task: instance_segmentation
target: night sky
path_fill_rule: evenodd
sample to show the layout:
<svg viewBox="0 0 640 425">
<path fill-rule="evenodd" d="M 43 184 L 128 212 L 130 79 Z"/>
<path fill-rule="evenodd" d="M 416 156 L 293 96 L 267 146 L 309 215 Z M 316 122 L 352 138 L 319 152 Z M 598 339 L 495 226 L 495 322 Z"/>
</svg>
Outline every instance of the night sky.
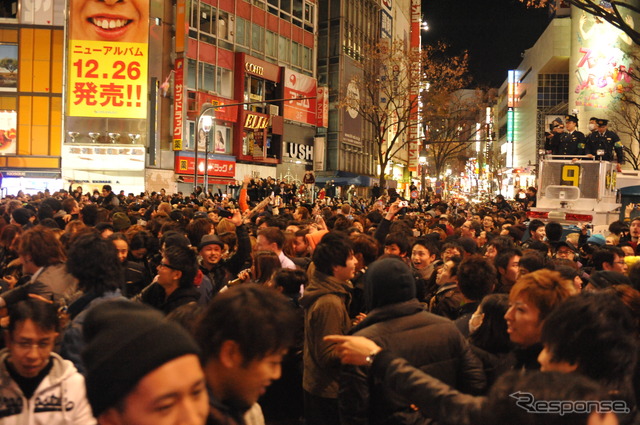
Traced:
<svg viewBox="0 0 640 425">
<path fill-rule="evenodd" d="M 532 46 L 548 25 L 549 19 L 546 10 L 527 9 L 517 0 L 423 0 L 422 7 L 423 14 L 429 26 L 429 31 L 423 31 L 423 44 L 440 40 L 448 42 L 457 51 L 468 50 L 470 54 L 470 68 L 475 84 L 499 87 L 507 76 L 507 70 L 516 68 L 521 60 L 521 53 Z"/>
</svg>

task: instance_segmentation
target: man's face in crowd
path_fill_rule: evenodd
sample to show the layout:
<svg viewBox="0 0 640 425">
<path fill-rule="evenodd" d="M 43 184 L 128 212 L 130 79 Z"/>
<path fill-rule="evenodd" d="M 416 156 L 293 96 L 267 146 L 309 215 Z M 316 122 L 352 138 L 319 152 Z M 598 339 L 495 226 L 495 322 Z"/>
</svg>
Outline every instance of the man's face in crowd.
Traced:
<svg viewBox="0 0 640 425">
<path fill-rule="evenodd" d="M 472 222 L 470 221 L 466 221 L 461 227 L 461 235 L 462 237 L 466 237 L 473 238 L 475 233 L 476 232 L 472 230 L 471 226 Z"/>
<path fill-rule="evenodd" d="M 451 270 L 455 267 L 455 263 L 452 261 L 448 261 L 444 260 L 444 264 L 438 269 L 436 277 L 436 284 L 441 286 L 452 281 L 452 280 L 456 276 L 452 276 Z"/>
<path fill-rule="evenodd" d="M 565 246 L 562 246 L 557 249 L 556 254 L 556 258 L 563 259 L 573 260 L 574 258 L 574 252 L 570 248 Z"/>
<path fill-rule="evenodd" d="M 637 241 L 640 236 L 640 220 L 635 220 L 631 222 L 629 229 L 630 235 L 632 239 L 632 240 Z"/>
<path fill-rule="evenodd" d="M 435 255 L 432 255 L 427 248 L 421 245 L 415 245 L 412 250 L 411 260 L 415 268 L 419 270 L 428 267 L 435 259 Z"/>
<path fill-rule="evenodd" d="M 122 408 L 113 408 L 108 410 L 99 418 L 101 424 L 116 425 L 205 425 L 209 410 L 208 398 L 204 374 L 197 356 L 192 354 L 179 357 L 166 363 L 143 377 L 129 395 L 125 397 Z"/>
<path fill-rule="evenodd" d="M 614 260 L 612 266 L 612 270 L 623 274 L 626 274 L 628 270 L 628 267 L 624 259 L 624 257 L 620 257 L 616 254 L 614 254 Z"/>
<path fill-rule="evenodd" d="M 384 250 L 384 254 L 401 256 L 402 254 L 400 249 L 397 244 L 394 243 L 389 245 L 385 245 Z"/>
<path fill-rule="evenodd" d="M 305 255 L 308 251 L 309 247 L 307 242 L 304 236 L 296 236 L 293 242 L 294 251 L 296 255 Z"/>
<path fill-rule="evenodd" d="M 127 258 L 128 254 L 128 243 L 122 240 L 114 240 L 113 243 L 115 246 L 118 253 L 118 257 L 120 261 L 120 262 L 124 262 Z"/>
<path fill-rule="evenodd" d="M 510 303 L 510 306 L 505 315 L 505 319 L 507 322 L 507 331 L 512 342 L 522 347 L 528 347 L 539 342 L 540 340 L 542 323 L 539 318 L 540 310 L 532 303 L 521 295 Z"/>
<path fill-rule="evenodd" d="M 499 270 L 502 277 L 503 282 L 512 285 L 515 283 L 518 276 L 519 268 L 519 264 L 520 256 L 514 255 L 510 259 L 507 265 L 506 269 L 500 267 Z"/>
<path fill-rule="evenodd" d="M 212 265 L 217 264 L 220 260 L 223 252 L 222 247 L 216 244 L 209 244 L 201 249 L 200 254 L 202 258 L 205 265 Z"/>
<path fill-rule="evenodd" d="M 256 239 L 255 250 L 256 251 L 261 250 L 265 250 L 274 252 L 277 248 L 275 244 L 270 242 L 269 241 L 264 235 L 258 235 Z"/>
<path fill-rule="evenodd" d="M 484 257 L 490 260 L 493 260 L 496 256 L 498 252 L 494 245 L 489 245 L 486 249 Z"/>
<path fill-rule="evenodd" d="M 449 247 L 451 248 L 448 248 L 441 254 L 442 260 L 446 262 L 447 261 L 456 256 L 461 257 L 462 257 L 462 255 L 459 249 Z"/>
<path fill-rule="evenodd" d="M 32 378 L 36 376 L 48 365 L 51 353 L 54 347 L 55 341 L 58 334 L 54 329 L 48 330 L 43 329 L 30 319 L 28 319 L 23 322 L 18 323 L 12 334 L 7 333 L 7 346 L 9 350 L 9 362 L 20 376 L 27 378 Z"/>
<path fill-rule="evenodd" d="M 256 403 L 259 398 L 264 394 L 273 381 L 278 380 L 281 375 L 281 364 L 284 356 L 288 351 L 284 349 L 268 355 L 261 359 L 254 359 L 248 363 L 242 362 L 234 363 L 229 370 L 229 374 L 232 378 L 224 381 L 224 399 L 229 403 L 247 408 Z M 207 371 L 207 376 L 210 382 L 216 381 L 216 377 L 210 377 Z"/>
<path fill-rule="evenodd" d="M 343 281 L 349 280 L 353 278 L 355 274 L 357 262 L 357 258 L 352 254 L 348 257 L 344 266 L 333 266 L 333 276 L 337 279 Z"/>
<path fill-rule="evenodd" d="M 541 226 L 535 230 L 532 234 L 532 238 L 535 240 L 540 241 L 544 241 L 544 239 L 546 236 L 546 231 L 544 226 Z"/>
</svg>

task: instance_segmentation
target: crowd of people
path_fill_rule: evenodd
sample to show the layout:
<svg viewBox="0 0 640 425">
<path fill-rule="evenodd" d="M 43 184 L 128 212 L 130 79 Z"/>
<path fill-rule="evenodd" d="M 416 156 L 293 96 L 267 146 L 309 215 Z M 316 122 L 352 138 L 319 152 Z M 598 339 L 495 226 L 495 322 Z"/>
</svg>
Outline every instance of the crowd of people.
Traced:
<svg viewBox="0 0 640 425">
<path fill-rule="evenodd" d="M 473 203 L 434 195 L 423 201 L 409 202 L 390 189 L 368 198 L 286 196 L 286 190 L 257 191 L 255 181 L 248 177 L 230 194 L 119 194 L 106 184 L 98 194 L 85 194 L 79 189 L 4 199 L 0 206 L 0 314 L 6 337 L 0 356 L 0 416 L 2 424 L 265 424 L 269 425 L 400 424 L 629 424 L 638 422 L 636 398 L 640 391 L 640 375 L 636 371 L 640 325 L 640 265 L 637 261 L 640 217 L 610 223 L 607 236 L 591 233 L 589 223 L 569 228 L 553 221 L 528 220 L 526 209 L 535 206 L 535 187 L 511 202 L 499 195 L 490 203 Z"/>
</svg>

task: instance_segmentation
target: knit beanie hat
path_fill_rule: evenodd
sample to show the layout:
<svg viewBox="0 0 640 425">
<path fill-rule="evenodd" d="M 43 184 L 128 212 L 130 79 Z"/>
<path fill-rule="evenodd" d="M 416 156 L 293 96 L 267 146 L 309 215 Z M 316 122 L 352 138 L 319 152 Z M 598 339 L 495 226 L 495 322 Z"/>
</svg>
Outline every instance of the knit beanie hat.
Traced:
<svg viewBox="0 0 640 425">
<path fill-rule="evenodd" d="M 82 357 L 86 370 L 86 381 L 87 397 L 96 418 L 123 399 L 135 388 L 139 381 L 149 373 L 166 363 L 179 357 L 190 354 L 199 355 L 199 349 L 189 334 L 176 324 L 166 321 L 160 312 L 145 305 L 123 300 L 103 302 L 90 310 L 83 325 L 83 333 L 86 344 Z"/>
<path fill-rule="evenodd" d="M 366 304 L 369 309 L 373 309 L 384 306 L 410 300 L 416 297 L 416 291 L 415 280 L 409 266 L 399 258 L 388 257 L 373 262 L 368 268 L 365 274 L 365 298 Z"/>
<path fill-rule="evenodd" d="M 131 222 L 127 214 L 123 212 L 116 212 L 112 217 L 113 226 L 115 231 L 118 232 L 128 229 L 131 225 Z"/>
</svg>

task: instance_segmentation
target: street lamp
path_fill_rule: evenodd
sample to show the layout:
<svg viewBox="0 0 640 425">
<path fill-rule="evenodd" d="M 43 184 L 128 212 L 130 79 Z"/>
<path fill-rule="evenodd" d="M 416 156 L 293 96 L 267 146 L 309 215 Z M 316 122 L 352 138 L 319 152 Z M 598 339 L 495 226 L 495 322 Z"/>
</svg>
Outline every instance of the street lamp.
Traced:
<svg viewBox="0 0 640 425">
<path fill-rule="evenodd" d="M 205 198 L 208 194 L 208 163 L 209 143 L 208 136 L 210 132 L 212 125 L 213 119 L 211 115 L 202 115 L 201 118 L 201 127 L 204 133 L 205 148 L 204 167 L 204 180 L 203 184 L 205 196 Z"/>
<path fill-rule="evenodd" d="M 421 167 L 421 199 L 425 200 L 425 184 L 427 165 L 427 151 L 423 146 L 419 154 L 419 163 Z"/>
</svg>

